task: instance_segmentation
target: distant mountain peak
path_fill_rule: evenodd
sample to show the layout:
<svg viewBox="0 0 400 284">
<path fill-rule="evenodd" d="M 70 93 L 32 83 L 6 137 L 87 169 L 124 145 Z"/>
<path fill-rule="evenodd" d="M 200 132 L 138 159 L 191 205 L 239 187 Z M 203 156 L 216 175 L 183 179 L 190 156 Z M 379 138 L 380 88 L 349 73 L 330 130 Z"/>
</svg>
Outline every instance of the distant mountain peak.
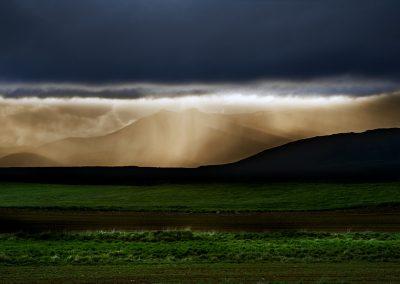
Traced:
<svg viewBox="0 0 400 284">
<path fill-rule="evenodd" d="M 60 166 L 60 164 L 52 160 L 40 155 L 32 153 L 24 152 L 20 152 L 22 153 L 16 153 L 10 154 L 1 158 L 0 159 L 0 167 L 53 167 Z"/>
</svg>

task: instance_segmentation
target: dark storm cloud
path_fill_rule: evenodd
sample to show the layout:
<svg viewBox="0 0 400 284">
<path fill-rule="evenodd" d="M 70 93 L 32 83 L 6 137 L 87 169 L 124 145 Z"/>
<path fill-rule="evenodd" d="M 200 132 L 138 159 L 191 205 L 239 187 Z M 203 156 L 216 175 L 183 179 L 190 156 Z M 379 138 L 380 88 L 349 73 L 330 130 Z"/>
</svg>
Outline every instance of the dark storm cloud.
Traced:
<svg viewBox="0 0 400 284">
<path fill-rule="evenodd" d="M 0 79 L 4 81 L 88 82 L 147 81 L 155 82 L 188 81 L 236 81 L 260 78 L 275 79 L 307 79 L 311 77 L 335 76 L 345 74 L 363 77 L 372 77 L 395 81 L 400 72 L 400 31 L 399 26 L 400 0 L 372 0 L 299 1 L 281 0 L 250 1 L 240 0 L 221 1 L 209 0 L 112 0 L 83 0 L 79 1 L 63 0 L 0 0 Z"/>
</svg>

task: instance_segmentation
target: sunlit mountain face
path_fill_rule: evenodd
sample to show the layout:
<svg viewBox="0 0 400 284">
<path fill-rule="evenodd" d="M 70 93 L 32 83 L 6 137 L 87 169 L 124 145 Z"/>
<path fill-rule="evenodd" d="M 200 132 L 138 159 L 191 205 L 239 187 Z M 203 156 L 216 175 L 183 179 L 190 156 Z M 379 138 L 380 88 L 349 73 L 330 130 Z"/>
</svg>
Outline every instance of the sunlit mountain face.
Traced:
<svg viewBox="0 0 400 284">
<path fill-rule="evenodd" d="M 253 155 L 261 151 L 304 138 L 343 132 L 360 132 L 370 129 L 400 127 L 400 37 L 397 29 L 400 6 L 398 1 L 312 1 L 243 1 L 151 0 L 123 1 L 84 0 L 80 1 L 38 1 L 6 0 L 0 2 L 0 124 L 0 166 L 115 166 L 190 167 L 234 162 Z"/>
</svg>

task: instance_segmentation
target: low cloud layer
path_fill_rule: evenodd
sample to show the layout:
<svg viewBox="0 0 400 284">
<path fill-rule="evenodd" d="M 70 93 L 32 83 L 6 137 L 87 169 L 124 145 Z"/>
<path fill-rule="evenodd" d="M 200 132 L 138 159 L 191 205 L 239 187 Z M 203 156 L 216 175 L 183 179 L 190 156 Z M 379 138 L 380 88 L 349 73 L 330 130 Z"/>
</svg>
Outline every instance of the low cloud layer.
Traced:
<svg viewBox="0 0 400 284">
<path fill-rule="evenodd" d="M 310 96 L 306 97 L 298 96 L 250 95 L 232 94 L 220 95 L 186 96 L 175 98 L 144 98 L 127 100 L 123 99 L 87 98 L 0 98 L 0 143 L 1 147 L 28 146 L 34 146 L 68 137 L 83 137 L 103 135 L 119 129 L 142 118 L 153 114 L 161 110 L 182 111 L 195 108 L 202 112 L 222 114 L 251 114 L 258 111 L 263 114 L 258 121 L 248 122 L 249 127 L 254 127 L 266 132 L 274 132 L 285 133 L 290 136 L 292 132 L 301 132 L 313 134 L 319 134 L 352 131 L 384 127 L 400 127 L 400 93 L 389 93 L 362 97 L 336 96 Z"/>
<path fill-rule="evenodd" d="M 174 83 L 167 84 L 155 83 L 141 83 L 89 84 L 67 83 L 22 83 L 0 82 L 0 95 L 4 98 L 25 98 L 29 97 L 46 98 L 99 98 L 122 99 L 151 98 L 170 98 L 190 96 L 196 96 L 213 95 L 217 96 L 236 95 L 254 95 L 262 97 L 269 96 L 302 96 L 306 97 L 315 96 L 343 96 L 356 97 L 372 95 L 383 93 L 393 92 L 400 89 L 400 82 L 392 80 L 376 79 L 369 79 L 361 77 L 343 76 L 333 77 L 321 78 L 313 80 L 301 80 L 297 81 L 283 80 L 261 80 L 244 83 Z"/>
</svg>

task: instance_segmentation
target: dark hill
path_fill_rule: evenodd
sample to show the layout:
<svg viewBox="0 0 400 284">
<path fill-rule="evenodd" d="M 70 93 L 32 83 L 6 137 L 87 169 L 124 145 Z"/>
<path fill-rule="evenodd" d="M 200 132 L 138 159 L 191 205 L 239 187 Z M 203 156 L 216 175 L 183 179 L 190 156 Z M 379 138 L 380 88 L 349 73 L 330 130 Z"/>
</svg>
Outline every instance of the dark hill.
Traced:
<svg viewBox="0 0 400 284">
<path fill-rule="evenodd" d="M 261 178 L 290 178 L 294 177 L 299 178 L 305 177 L 309 178 L 326 177 L 362 177 L 381 176 L 400 177 L 400 129 L 396 128 L 394 129 L 382 129 L 372 130 L 361 133 L 348 133 L 317 137 L 296 141 L 271 149 L 262 152 L 233 164 L 225 165 L 223 169 L 223 173 L 234 173 L 235 176 Z"/>
</svg>

